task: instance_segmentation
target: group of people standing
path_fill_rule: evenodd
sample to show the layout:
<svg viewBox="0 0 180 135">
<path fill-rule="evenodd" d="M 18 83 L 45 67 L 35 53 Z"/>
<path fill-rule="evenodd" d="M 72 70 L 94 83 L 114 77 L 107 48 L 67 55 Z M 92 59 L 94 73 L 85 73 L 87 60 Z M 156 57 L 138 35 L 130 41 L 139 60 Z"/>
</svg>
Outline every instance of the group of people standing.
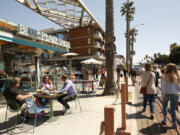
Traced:
<svg viewBox="0 0 180 135">
<path fill-rule="evenodd" d="M 170 112 L 172 119 L 172 128 L 176 129 L 177 128 L 176 117 L 176 108 L 178 104 L 179 100 L 180 92 L 180 75 L 177 69 L 176 65 L 171 63 L 167 64 L 165 68 L 161 68 L 161 74 L 162 74 L 160 78 L 161 80 L 161 87 L 158 86 L 158 75 L 157 73 L 152 71 L 152 66 L 150 63 L 146 63 L 145 66 L 145 70 L 142 74 L 141 79 L 141 87 L 146 87 L 146 94 L 143 94 L 143 108 L 142 112 L 144 112 L 146 111 L 147 101 L 149 101 L 151 115 L 150 118 L 153 119 L 154 119 L 154 110 L 155 98 L 157 94 L 157 89 L 161 90 L 163 104 L 163 108 L 162 110 L 163 114 L 163 118 L 161 123 L 164 125 L 166 125 L 167 115 L 168 111 L 168 102 L 170 102 Z"/>
</svg>

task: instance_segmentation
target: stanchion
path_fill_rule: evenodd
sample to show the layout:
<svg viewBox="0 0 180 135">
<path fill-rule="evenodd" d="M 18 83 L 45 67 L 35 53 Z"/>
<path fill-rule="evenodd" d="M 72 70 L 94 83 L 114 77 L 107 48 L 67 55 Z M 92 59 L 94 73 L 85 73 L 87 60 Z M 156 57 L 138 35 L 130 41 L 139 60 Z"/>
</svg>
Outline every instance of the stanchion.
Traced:
<svg viewBox="0 0 180 135">
<path fill-rule="evenodd" d="M 122 129 L 125 130 L 126 128 L 126 113 L 125 115 L 126 110 L 125 106 L 126 102 L 126 97 L 127 97 L 125 88 L 126 88 L 125 84 L 122 84 L 121 89 L 122 87 L 121 96 L 121 101 L 122 99 L 121 103 L 121 107 L 122 119 Z"/>
<path fill-rule="evenodd" d="M 121 112 L 122 110 L 121 115 L 122 120 L 121 127 L 117 129 L 116 134 L 119 135 L 131 135 L 130 128 L 131 127 L 127 127 L 126 124 L 126 105 L 125 107 L 126 103 L 126 95 L 127 97 L 126 92 L 126 88 L 125 84 L 121 84 Z"/>
<path fill-rule="evenodd" d="M 111 105 L 106 105 L 104 109 L 104 120 L 105 124 L 104 122 L 105 128 L 105 135 L 114 135 L 114 107 Z"/>
<path fill-rule="evenodd" d="M 126 96 L 126 104 L 131 104 L 130 100 L 129 102 L 128 99 L 128 76 L 125 76 L 125 84 Z"/>
</svg>

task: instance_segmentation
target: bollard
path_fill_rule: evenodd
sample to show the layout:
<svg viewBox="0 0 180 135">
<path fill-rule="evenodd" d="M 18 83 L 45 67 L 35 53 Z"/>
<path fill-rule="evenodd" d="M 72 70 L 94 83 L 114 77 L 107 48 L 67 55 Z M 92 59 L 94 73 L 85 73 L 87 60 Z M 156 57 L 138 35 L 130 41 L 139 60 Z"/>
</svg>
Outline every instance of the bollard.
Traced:
<svg viewBox="0 0 180 135">
<path fill-rule="evenodd" d="M 114 106 L 112 105 L 106 105 L 104 109 L 104 114 L 105 128 L 105 135 L 114 135 Z"/>
<path fill-rule="evenodd" d="M 126 103 L 128 103 L 128 76 L 125 76 L 125 85 L 126 97 Z"/>
<path fill-rule="evenodd" d="M 125 130 L 126 128 L 126 110 L 125 106 L 126 102 L 126 88 L 125 84 L 121 84 L 121 108 L 122 122 L 122 129 Z"/>
<path fill-rule="evenodd" d="M 122 118 L 121 116 L 122 120 L 122 123 L 120 128 L 117 128 L 116 134 L 119 135 L 131 135 L 130 128 L 131 127 L 126 127 L 126 95 L 127 97 L 126 92 L 126 84 L 121 84 L 121 112 L 122 110 L 121 114 Z"/>
</svg>

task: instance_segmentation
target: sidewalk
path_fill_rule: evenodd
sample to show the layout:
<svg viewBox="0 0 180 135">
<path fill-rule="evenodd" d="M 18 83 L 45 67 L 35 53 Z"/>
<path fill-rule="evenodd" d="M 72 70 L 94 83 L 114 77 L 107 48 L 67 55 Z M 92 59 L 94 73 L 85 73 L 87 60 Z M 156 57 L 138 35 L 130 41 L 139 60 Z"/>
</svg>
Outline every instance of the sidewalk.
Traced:
<svg viewBox="0 0 180 135">
<path fill-rule="evenodd" d="M 34 134 L 32 132 L 32 130 L 28 131 L 26 131 L 34 127 L 31 124 L 30 126 L 28 121 L 25 125 L 24 128 L 16 128 L 13 134 L 9 128 L 4 129 L 3 126 L 6 108 L 4 108 L 0 109 L 0 134 L 3 135 L 10 134 L 27 135 L 32 134 L 35 135 L 61 135 L 99 135 L 101 121 L 104 121 L 104 106 L 107 104 L 111 104 L 115 101 L 116 97 L 116 95 L 112 96 L 88 96 L 87 94 L 87 97 L 80 98 L 81 108 L 82 106 L 82 112 L 80 112 L 79 105 L 77 109 L 74 102 L 70 102 L 70 103 L 72 114 L 65 115 L 67 116 L 62 115 L 62 105 L 56 101 L 54 101 L 54 114 L 56 118 L 56 120 L 52 122 L 45 122 L 42 120 L 37 119 L 37 123 L 41 122 L 40 123 L 36 128 Z M 119 128 L 121 124 L 121 104 L 114 105 L 115 109 L 115 132 L 118 126 Z M 130 126 L 132 135 L 137 135 L 137 126 L 136 121 L 135 119 L 127 118 L 127 126 Z M 135 113 L 136 109 L 132 106 L 128 105 L 127 104 L 126 109 L 127 114 L 133 117 L 131 114 Z M 132 92 L 132 104 L 135 100 L 134 99 L 134 91 L 135 91 L 133 86 L 129 86 L 129 92 Z M 16 115 L 15 113 L 9 113 L 8 111 L 8 117 L 10 117 Z M 100 93 L 104 90 L 97 89 L 96 92 Z M 130 78 L 129 80 L 128 79 L 130 85 L 131 83 Z M 120 96 L 118 102 L 119 104 L 120 102 Z M 21 123 L 18 127 L 22 127 Z M 33 121 L 33 119 L 31 123 L 35 122 Z"/>
</svg>

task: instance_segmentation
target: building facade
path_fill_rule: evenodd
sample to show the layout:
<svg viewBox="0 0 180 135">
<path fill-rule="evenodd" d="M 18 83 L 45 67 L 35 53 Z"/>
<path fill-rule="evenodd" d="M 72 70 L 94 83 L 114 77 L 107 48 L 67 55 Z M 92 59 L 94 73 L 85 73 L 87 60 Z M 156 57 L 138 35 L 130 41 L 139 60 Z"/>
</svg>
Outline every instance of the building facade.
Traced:
<svg viewBox="0 0 180 135">
<path fill-rule="evenodd" d="M 79 54 L 71 59 L 73 60 L 80 61 L 91 58 L 95 58 L 96 59 L 104 62 L 105 60 L 105 44 L 104 33 L 94 25 L 90 25 L 90 26 L 76 28 L 68 30 L 56 30 L 52 28 L 50 29 L 42 30 L 42 31 L 47 33 L 48 34 L 61 38 L 66 41 L 69 41 L 71 45 L 70 52 L 76 53 Z M 57 59 L 57 56 L 59 55 L 55 54 L 47 61 L 62 61 L 67 60 L 67 58 L 59 57 Z"/>
</svg>

